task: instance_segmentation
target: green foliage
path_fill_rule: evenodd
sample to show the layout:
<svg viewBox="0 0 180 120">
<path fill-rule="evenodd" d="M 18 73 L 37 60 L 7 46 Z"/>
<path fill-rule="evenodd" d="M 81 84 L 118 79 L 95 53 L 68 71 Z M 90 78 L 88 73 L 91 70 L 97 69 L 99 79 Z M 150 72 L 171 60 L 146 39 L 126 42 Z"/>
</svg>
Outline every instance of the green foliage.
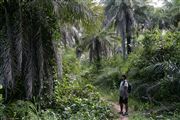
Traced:
<svg viewBox="0 0 180 120">
<path fill-rule="evenodd" d="M 121 56 L 117 57 L 116 55 L 111 58 L 102 60 L 102 67 L 96 78 L 94 81 L 95 85 L 100 86 L 100 91 L 105 91 L 105 90 L 109 91 L 105 97 L 116 100 L 118 99 L 111 96 L 111 90 L 115 89 L 112 95 L 117 96 L 116 91 L 119 84 L 117 81 L 119 81 L 117 76 L 123 74 L 127 73 L 128 79 L 132 84 L 133 88 L 131 96 L 138 99 L 137 103 L 132 102 L 130 107 L 137 111 L 144 111 L 144 110 L 148 111 L 153 108 L 156 109 L 162 105 L 166 103 L 176 104 L 179 103 L 180 97 L 179 91 L 180 89 L 180 84 L 179 80 L 180 76 L 179 72 L 180 66 L 180 61 L 179 56 L 180 46 L 179 42 L 180 36 L 179 32 L 174 32 L 155 29 L 151 31 L 146 31 L 138 40 L 133 52 L 129 55 L 126 61 L 123 60 Z M 148 119 L 138 113 L 130 117 L 130 119 L 140 119 L 144 120 Z M 147 101 L 154 103 L 159 106 L 154 107 L 154 104 L 149 104 Z M 154 115 L 151 119 L 155 119 L 159 116 Z M 169 117 L 163 116 L 164 119 Z M 178 118 L 177 115 L 174 119 Z M 114 87 L 116 83 L 117 87 Z M 179 111 L 179 108 L 175 109 Z"/>
<path fill-rule="evenodd" d="M 5 117 L 3 109 L 4 111 L 5 108 L 5 104 L 4 106 L 1 102 L 0 107 L 0 118 L 4 118 Z"/>
<path fill-rule="evenodd" d="M 34 104 L 28 101 L 16 101 L 7 105 L 6 106 L 1 104 L 0 107 L 0 116 L 1 118 L 29 120 L 33 119 L 34 120 L 62 120 L 67 119 L 72 120 L 76 119 L 81 120 L 85 120 L 92 119 L 96 120 L 105 119 L 110 119 L 108 120 L 114 119 L 114 115 L 111 109 L 110 108 L 110 104 L 100 98 L 101 97 L 96 88 L 90 84 L 89 83 L 89 77 L 84 77 L 89 73 L 91 69 L 86 69 L 88 70 L 82 71 L 87 68 L 85 66 L 81 67 L 81 65 L 78 59 L 76 58 L 74 50 L 66 50 L 68 51 L 64 51 L 63 58 L 63 64 L 65 67 L 63 68 L 64 72 L 63 76 L 64 76 L 62 80 L 56 82 L 54 102 L 52 101 L 48 101 L 53 103 L 52 104 L 49 108 L 43 108 L 40 106 L 40 102 L 38 102 L 38 101 Z"/>
<path fill-rule="evenodd" d="M 119 69 L 120 62 L 124 62 L 123 61 L 122 57 L 121 57 L 117 55 L 118 56 L 115 56 L 111 58 L 109 58 L 102 60 L 101 65 L 102 66 L 101 69 L 98 70 L 98 73 L 95 74 L 95 78 L 94 81 L 92 81 L 94 85 L 104 89 L 117 89 L 119 86 L 119 78 L 122 73 L 121 72 Z"/>
<path fill-rule="evenodd" d="M 90 84 L 88 84 L 88 79 L 91 79 L 84 76 L 89 72 L 87 71 L 81 71 L 86 68 L 82 67 L 78 60 L 75 56 L 74 52 L 71 51 L 73 50 L 67 50 L 63 56 L 63 64 L 65 67 L 63 68 L 64 72 L 64 76 L 63 80 L 58 82 L 56 86 L 55 93 L 56 106 L 55 108 L 57 113 L 60 114 L 59 118 L 64 119 L 78 119 L 83 120 L 88 119 L 92 119 L 92 118 L 96 120 L 103 119 L 113 119 L 113 115 L 109 104 L 104 101 L 103 102 L 100 98 L 100 94 L 98 93 L 96 88 Z"/>
<path fill-rule="evenodd" d="M 170 57 L 174 57 L 173 56 L 172 52 L 174 52 L 178 50 L 176 41 L 177 42 L 179 38 L 178 32 L 176 33 L 166 32 L 165 35 L 162 35 L 162 32 L 155 30 L 155 32 L 147 32 L 145 35 L 144 39 L 142 43 L 143 48 L 142 48 L 138 46 L 139 48 L 132 53 L 134 57 L 135 56 L 139 56 L 139 58 L 137 57 L 132 58 L 132 61 L 135 60 L 131 67 L 139 67 L 141 70 L 145 66 L 153 64 L 160 62 L 167 61 Z M 129 64 L 129 59 L 127 61 Z M 171 52 L 170 54 L 170 50 L 172 50 Z M 176 46 L 176 49 L 173 48 L 175 48 Z"/>
<path fill-rule="evenodd" d="M 45 110 L 41 110 L 40 114 L 40 118 L 38 119 L 43 120 L 61 120 L 59 116 L 61 116 L 54 111 L 50 109 L 46 109 L 48 110 L 43 111 Z"/>
<path fill-rule="evenodd" d="M 62 119 L 71 119 L 79 117 L 78 118 L 78 119 L 89 118 L 92 116 L 97 119 L 99 118 L 100 119 L 112 118 L 113 117 L 110 109 L 107 103 L 101 100 L 100 99 L 99 93 L 96 92 L 95 88 L 91 85 L 81 85 L 82 83 L 71 82 L 71 83 L 63 81 L 58 84 L 56 90 L 56 100 L 58 105 L 57 110 L 58 112 L 62 113 Z"/>
<path fill-rule="evenodd" d="M 120 75 L 118 68 L 113 68 L 115 69 L 111 68 L 104 68 L 101 72 L 101 73 L 97 78 L 97 79 L 94 84 L 101 86 L 103 88 L 108 88 L 106 87 L 113 89 L 113 88 L 117 88 L 118 87 L 119 79 L 119 75 L 120 77 L 119 73 Z"/>
<path fill-rule="evenodd" d="M 136 113 L 132 115 L 132 117 L 131 115 L 129 119 L 132 120 L 154 120 L 152 117 L 148 118 L 144 116 L 143 117 L 141 113 Z"/>
<path fill-rule="evenodd" d="M 63 65 L 63 74 L 65 75 L 70 74 L 74 74 L 75 75 L 79 73 L 80 73 L 80 68 L 81 70 L 80 65 L 80 63 L 77 59 L 75 54 L 75 50 L 71 49 L 67 49 L 64 54 L 63 57 L 63 63 L 62 61 Z"/>
<path fill-rule="evenodd" d="M 128 61 L 124 61 L 122 57 L 118 54 L 113 56 L 112 58 L 104 59 L 101 63 L 102 68 L 98 74 L 95 81 L 94 80 L 94 84 L 101 87 L 102 88 L 118 89 L 119 88 L 120 78 L 122 74 L 128 74 L 128 79 L 130 79 L 133 77 L 131 76 L 136 76 L 138 71 L 136 70 L 139 69 L 134 67 L 134 66 L 140 64 L 139 62 L 141 61 L 140 58 L 142 54 L 144 49 L 142 48 L 139 49 L 136 50 L 136 51 L 129 55 L 129 56 L 127 60 Z"/>
<path fill-rule="evenodd" d="M 3 119 L 30 119 L 55 120 L 68 119 L 72 120 L 76 119 L 81 120 L 92 119 L 96 120 L 103 119 L 113 119 L 113 115 L 109 104 L 100 99 L 100 95 L 95 87 L 90 84 L 90 81 L 93 81 L 93 85 L 100 86 L 101 90 L 106 89 L 106 91 L 113 99 L 118 93 L 117 89 L 119 86 L 119 77 L 123 74 L 127 73 L 129 81 L 133 83 L 133 92 L 134 96 L 152 102 L 150 98 L 159 101 L 175 103 L 180 101 L 180 54 L 180 32 L 162 31 L 154 27 L 165 28 L 175 30 L 179 23 L 179 4 L 178 0 L 174 0 L 166 6 L 167 8 L 160 8 L 156 9 L 145 5 L 144 1 L 141 6 L 138 1 L 133 1 L 134 5 L 130 6 L 131 0 L 123 1 L 113 0 L 107 4 L 105 11 L 106 17 L 103 26 L 104 28 L 101 32 L 101 23 L 104 19 L 103 12 L 103 6 L 96 5 L 90 0 L 81 0 L 53 1 L 49 0 L 31 1 L 21 1 L 15 0 L 14 2 L 8 1 L 0 1 L 0 15 L 2 19 L 0 19 L 0 38 L 2 42 L 1 48 L 0 67 L 1 70 L 0 77 L 4 75 L 5 81 L 3 85 L 6 89 L 7 101 L 18 99 L 28 99 L 41 97 L 45 99 L 34 104 L 28 101 L 22 101 L 18 100 L 6 105 L 0 104 L 0 117 Z M 94 38 L 83 42 L 85 43 L 81 46 L 81 41 L 79 41 L 78 47 L 88 47 L 90 49 L 90 59 L 97 59 L 98 62 L 97 67 L 91 66 L 86 61 L 82 63 L 76 57 L 74 49 L 60 49 L 64 52 L 63 57 L 63 79 L 54 81 L 56 73 L 56 67 L 55 63 L 59 60 L 55 60 L 56 52 L 52 40 L 57 40 L 63 37 L 59 32 L 59 26 L 64 24 L 68 24 L 72 28 L 71 24 L 76 28 L 80 27 L 78 33 L 85 33 Z M 123 38 L 122 45 L 124 58 L 126 53 L 126 39 L 133 31 L 134 15 L 136 20 L 144 26 L 141 35 L 137 38 L 137 42 L 134 46 L 134 52 L 129 55 L 126 61 L 119 55 L 114 55 L 118 42 L 117 37 L 112 33 L 107 32 L 106 29 L 110 27 L 115 27 L 118 34 Z M 139 107 L 138 104 L 133 103 L 136 110 L 151 109 L 151 104 L 146 103 Z M 129 119 L 146 119 L 136 114 Z M 149 24 L 154 30 L 148 32 L 146 24 Z M 69 38 L 72 37 L 68 34 L 68 29 L 65 29 L 65 33 Z M 174 117 L 179 118 L 178 113 L 174 113 Z M 110 59 L 105 57 L 113 55 Z M 91 11 L 96 9 L 97 13 Z M 40 108 L 42 104 L 43 103 L 44 108 Z M 177 105 L 177 112 L 179 109 L 179 105 Z M 126 20 L 126 24 L 121 23 Z M 51 106 L 47 107 L 48 102 Z M 56 86 L 54 90 L 54 82 Z M 51 93 L 55 92 L 55 96 Z M 54 101 L 51 99 L 54 97 Z M 112 24 L 115 26 L 110 26 Z M 127 33 L 127 35 L 122 34 Z"/>
<path fill-rule="evenodd" d="M 1 114 L 1 118 L 19 119 L 25 120 L 30 119 L 28 120 L 33 119 L 35 120 L 39 118 L 38 116 L 38 112 L 34 104 L 28 101 L 19 101 L 21 100 L 14 102 L 10 104 L 5 107 L 6 106 L 2 107 L 1 108 L 2 112 L 3 110 L 3 114 Z"/>
<path fill-rule="evenodd" d="M 130 79 L 139 80 L 139 86 L 141 86 L 140 83 L 145 85 L 145 83 L 148 83 L 145 88 L 144 91 L 145 91 L 153 85 L 160 83 L 160 87 L 159 87 L 158 91 L 154 92 L 152 91 L 151 95 L 156 99 L 166 101 L 177 100 L 179 87 L 180 85 L 178 81 L 179 75 L 179 63 L 180 65 L 179 58 L 179 49 L 180 51 L 179 42 L 179 32 L 170 32 L 168 31 L 164 32 L 157 30 L 155 30 L 150 32 L 150 31 L 146 33 L 144 39 L 142 43 L 143 48 L 141 49 L 139 46 L 139 50 L 135 51 L 132 55 L 133 56 L 132 58 L 130 54 L 130 58 L 125 62 L 132 65 L 124 67 L 129 70 L 128 71 Z M 173 96 L 177 96 L 175 98 L 170 100 L 170 99 L 169 95 Z M 135 85 L 138 89 L 142 91 L 142 89 L 140 89 Z M 146 94 L 143 95 L 146 96 Z M 141 52 L 138 51 L 140 50 Z"/>
</svg>

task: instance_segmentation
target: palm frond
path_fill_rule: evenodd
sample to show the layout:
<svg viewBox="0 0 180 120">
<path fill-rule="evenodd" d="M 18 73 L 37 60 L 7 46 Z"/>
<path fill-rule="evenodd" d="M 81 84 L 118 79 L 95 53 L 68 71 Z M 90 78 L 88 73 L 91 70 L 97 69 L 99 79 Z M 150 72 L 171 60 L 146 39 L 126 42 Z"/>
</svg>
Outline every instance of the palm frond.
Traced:
<svg viewBox="0 0 180 120">
<path fill-rule="evenodd" d="M 75 20 L 82 20 L 80 19 L 88 20 L 92 20 L 94 15 L 93 16 L 93 12 L 84 4 L 81 4 L 75 0 L 69 1 L 65 1 L 59 0 L 57 1 L 53 1 L 54 11 L 59 17 L 62 21 L 64 21 L 68 22 L 68 21 L 72 23 Z"/>
<path fill-rule="evenodd" d="M 66 24 L 60 29 L 61 32 L 61 36 L 62 34 L 61 40 L 64 46 L 67 47 L 68 46 L 73 47 L 77 45 L 77 47 L 80 43 L 80 38 L 81 40 L 80 35 L 81 34 L 80 30 L 78 30 L 74 25 L 70 25 Z"/>
</svg>

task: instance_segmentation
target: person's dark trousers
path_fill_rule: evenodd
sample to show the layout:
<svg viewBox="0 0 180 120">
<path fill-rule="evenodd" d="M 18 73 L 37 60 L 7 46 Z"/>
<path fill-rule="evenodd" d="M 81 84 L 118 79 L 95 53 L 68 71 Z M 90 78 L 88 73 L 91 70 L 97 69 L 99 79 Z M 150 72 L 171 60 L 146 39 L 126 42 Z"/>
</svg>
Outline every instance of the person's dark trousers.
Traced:
<svg viewBox="0 0 180 120">
<path fill-rule="evenodd" d="M 125 112 L 128 113 L 128 98 L 123 99 L 123 97 L 121 95 L 119 99 L 120 109 L 120 113 L 124 112 L 123 111 L 123 103 L 125 106 Z"/>
</svg>

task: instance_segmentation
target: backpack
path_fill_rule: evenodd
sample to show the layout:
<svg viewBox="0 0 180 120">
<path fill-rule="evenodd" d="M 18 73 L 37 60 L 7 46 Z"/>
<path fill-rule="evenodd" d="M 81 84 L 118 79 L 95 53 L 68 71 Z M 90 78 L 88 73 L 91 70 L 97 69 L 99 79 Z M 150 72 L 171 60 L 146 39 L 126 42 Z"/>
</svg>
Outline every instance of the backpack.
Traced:
<svg viewBox="0 0 180 120">
<path fill-rule="evenodd" d="M 128 93 L 131 93 L 132 88 L 131 83 L 130 85 L 128 81 Z M 123 85 L 124 87 L 125 82 L 124 80 Z"/>
</svg>

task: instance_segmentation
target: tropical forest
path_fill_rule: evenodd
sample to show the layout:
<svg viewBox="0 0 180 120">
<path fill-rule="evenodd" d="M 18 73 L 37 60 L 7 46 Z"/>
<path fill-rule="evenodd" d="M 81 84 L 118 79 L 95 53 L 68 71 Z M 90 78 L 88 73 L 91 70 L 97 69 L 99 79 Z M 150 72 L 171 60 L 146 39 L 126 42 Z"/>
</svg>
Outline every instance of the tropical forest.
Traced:
<svg viewBox="0 0 180 120">
<path fill-rule="evenodd" d="M 180 0 L 0 0 L 0 120 L 180 120 Z"/>
</svg>

